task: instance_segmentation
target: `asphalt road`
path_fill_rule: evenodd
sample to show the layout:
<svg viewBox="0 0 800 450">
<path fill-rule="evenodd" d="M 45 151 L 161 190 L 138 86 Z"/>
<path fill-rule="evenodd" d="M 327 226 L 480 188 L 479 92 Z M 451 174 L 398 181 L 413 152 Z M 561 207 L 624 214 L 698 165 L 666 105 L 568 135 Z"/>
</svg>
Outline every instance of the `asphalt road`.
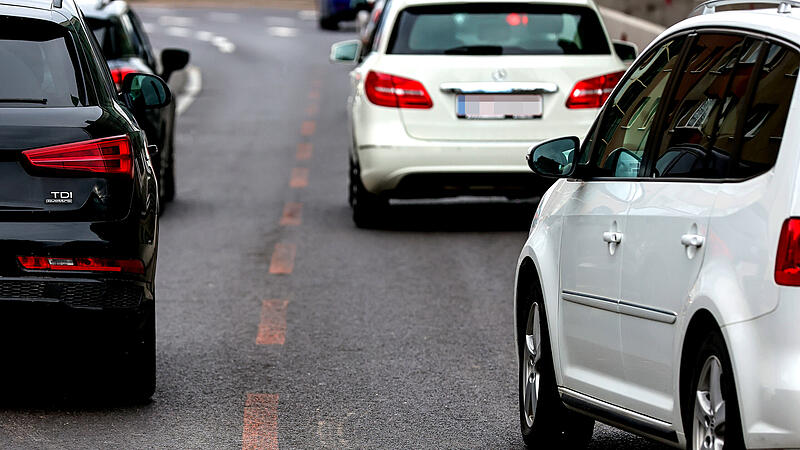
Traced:
<svg viewBox="0 0 800 450">
<path fill-rule="evenodd" d="M 396 205 L 386 229 L 365 231 L 354 228 L 346 201 L 348 131 L 346 121 L 347 67 L 327 63 L 329 44 L 355 36 L 353 31 L 320 32 L 311 17 L 294 11 L 258 9 L 169 9 L 145 7 L 139 9 L 156 47 L 183 47 L 192 51 L 192 62 L 202 76 L 202 88 L 179 120 L 177 132 L 177 199 L 162 216 L 157 282 L 158 388 L 151 404 L 129 406 L 92 393 L 91 383 L 76 395 L 30 383 L 10 387 L 17 399 L 0 406 L 0 446 L 7 448 L 320 448 L 522 448 L 518 427 L 515 359 L 512 326 L 512 290 L 515 264 L 535 206 L 530 203 L 487 202 Z M 662 448 L 642 439 L 598 424 L 591 449 Z M 87 368 L 75 364 L 53 369 L 53 379 L 62 371 L 80 374 Z"/>
</svg>

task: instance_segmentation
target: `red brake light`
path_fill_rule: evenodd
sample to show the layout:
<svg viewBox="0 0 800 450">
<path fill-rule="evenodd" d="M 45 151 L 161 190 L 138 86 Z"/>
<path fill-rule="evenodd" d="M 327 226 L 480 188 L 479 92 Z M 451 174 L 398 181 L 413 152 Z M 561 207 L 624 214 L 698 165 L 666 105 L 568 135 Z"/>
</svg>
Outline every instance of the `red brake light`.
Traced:
<svg viewBox="0 0 800 450">
<path fill-rule="evenodd" d="M 433 107 L 433 103 L 424 86 L 420 82 L 410 79 L 378 72 L 370 71 L 367 76 L 365 82 L 365 88 L 368 99 L 374 104 L 381 106 L 401 108 L 428 109 Z"/>
<path fill-rule="evenodd" d="M 598 108 L 603 106 L 613 90 L 621 79 L 625 72 L 618 72 L 580 81 L 576 84 L 568 98 L 566 105 L 568 109 Z"/>
<path fill-rule="evenodd" d="M 132 175 L 132 154 L 129 140 L 127 136 L 114 137 L 60 145 L 37 149 L 27 150 L 22 152 L 30 164 L 35 167 L 66 170 L 72 171 L 102 173 L 107 174 L 123 174 Z"/>
<path fill-rule="evenodd" d="M 103 258 L 86 257 L 76 258 L 44 257 L 28 256 L 19 256 L 18 260 L 22 267 L 29 270 L 82 271 L 129 273 L 144 274 L 144 266 L 142 261 L 134 259 L 130 260 L 122 260 Z"/>
<path fill-rule="evenodd" d="M 777 251 L 775 271 L 775 282 L 780 285 L 791 286 L 800 286 L 800 218 L 790 218 L 785 221 L 782 227 Z"/>
<path fill-rule="evenodd" d="M 129 67 L 121 67 L 117 68 L 112 68 L 111 71 L 112 78 L 115 84 L 118 91 L 120 90 L 123 81 L 126 75 L 137 72 L 137 70 Z"/>
</svg>

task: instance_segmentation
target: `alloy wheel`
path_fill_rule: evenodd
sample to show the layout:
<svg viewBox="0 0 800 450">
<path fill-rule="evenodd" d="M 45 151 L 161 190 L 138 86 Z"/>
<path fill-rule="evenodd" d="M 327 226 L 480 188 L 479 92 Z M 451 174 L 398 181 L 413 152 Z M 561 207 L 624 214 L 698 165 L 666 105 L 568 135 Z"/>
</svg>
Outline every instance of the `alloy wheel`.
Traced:
<svg viewBox="0 0 800 450">
<path fill-rule="evenodd" d="M 722 379 L 723 375 L 721 361 L 714 355 L 710 355 L 704 364 L 700 374 L 695 396 L 694 418 L 693 423 L 693 450 L 723 450 L 725 441 L 726 407 L 722 392 Z"/>
<path fill-rule="evenodd" d="M 541 343 L 541 319 L 539 305 L 538 303 L 533 303 L 529 315 L 526 330 L 525 343 L 523 359 L 523 377 L 523 405 L 526 422 L 529 427 L 533 426 L 539 397 L 541 377 L 541 370 L 540 363 L 542 350 Z"/>
</svg>

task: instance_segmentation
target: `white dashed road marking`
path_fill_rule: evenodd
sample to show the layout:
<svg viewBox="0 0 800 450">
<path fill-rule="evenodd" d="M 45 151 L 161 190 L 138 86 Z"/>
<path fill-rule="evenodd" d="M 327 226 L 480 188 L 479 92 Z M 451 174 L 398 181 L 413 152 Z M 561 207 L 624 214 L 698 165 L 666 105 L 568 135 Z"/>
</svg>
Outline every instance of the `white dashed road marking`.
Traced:
<svg viewBox="0 0 800 450">
<path fill-rule="evenodd" d="M 177 37 L 189 37 L 193 32 L 188 28 L 173 26 L 165 29 L 166 34 Z"/>
<path fill-rule="evenodd" d="M 236 50 L 236 46 L 226 38 L 221 36 L 215 36 L 211 41 L 212 44 L 217 47 L 220 52 L 225 53 L 232 53 Z"/>
<path fill-rule="evenodd" d="M 195 66 L 190 66 L 186 68 L 187 80 L 183 93 L 176 97 L 176 115 L 181 116 L 194 101 L 196 97 L 202 89 L 202 78 L 200 70 Z"/>
<path fill-rule="evenodd" d="M 215 46 L 221 53 L 230 54 L 236 50 L 236 45 L 226 37 L 217 35 L 209 31 L 200 30 L 196 31 L 193 26 L 195 21 L 193 18 L 167 15 L 161 15 L 158 19 L 158 25 L 151 23 L 144 23 L 145 30 L 149 33 L 157 33 L 161 31 L 171 36 L 185 38 L 194 38 L 202 42 L 208 42 Z M 208 15 L 209 19 L 224 22 L 232 23 L 240 20 L 240 14 L 230 13 L 210 12 Z"/>
<path fill-rule="evenodd" d="M 195 38 L 201 41 L 206 42 L 211 42 L 215 36 L 214 33 L 207 31 L 197 31 L 195 34 Z"/>
<path fill-rule="evenodd" d="M 278 37 L 293 37 L 297 35 L 298 31 L 296 28 L 278 26 L 268 27 L 267 31 L 270 35 Z"/>
<path fill-rule="evenodd" d="M 185 27 L 190 26 L 194 23 L 194 19 L 186 17 L 164 15 L 159 17 L 158 21 L 160 25 L 164 26 L 168 26 Z"/>
</svg>

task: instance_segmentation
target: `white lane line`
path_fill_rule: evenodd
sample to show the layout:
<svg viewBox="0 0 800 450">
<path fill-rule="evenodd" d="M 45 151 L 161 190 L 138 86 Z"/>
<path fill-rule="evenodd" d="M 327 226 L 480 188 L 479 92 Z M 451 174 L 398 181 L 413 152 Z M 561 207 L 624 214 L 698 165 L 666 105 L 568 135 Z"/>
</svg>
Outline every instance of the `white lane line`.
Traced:
<svg viewBox="0 0 800 450">
<path fill-rule="evenodd" d="M 178 96 L 176 100 L 176 115 L 180 116 L 185 112 L 194 101 L 196 97 L 202 90 L 202 77 L 201 72 L 198 67 L 189 65 L 186 70 L 187 80 L 183 93 Z"/>
<path fill-rule="evenodd" d="M 170 26 L 185 27 L 190 26 L 194 23 L 194 19 L 186 17 L 164 15 L 159 17 L 158 21 L 160 25 L 165 26 Z"/>
<path fill-rule="evenodd" d="M 149 34 L 156 33 L 159 29 L 160 28 L 155 25 L 151 23 L 144 22 L 146 23 L 143 23 L 144 30 Z"/>
<path fill-rule="evenodd" d="M 177 27 L 173 26 L 165 29 L 166 34 L 177 37 L 189 37 L 192 33 L 189 28 Z"/>
<path fill-rule="evenodd" d="M 233 43 L 226 38 L 222 36 L 215 36 L 211 41 L 212 44 L 217 47 L 220 52 L 225 53 L 233 53 L 237 47 Z"/>
<path fill-rule="evenodd" d="M 297 35 L 298 31 L 296 28 L 278 26 L 268 27 L 267 31 L 270 35 L 278 37 L 293 37 Z"/>
<path fill-rule="evenodd" d="M 216 12 L 209 12 L 207 16 L 210 20 L 218 22 L 229 23 L 238 23 L 241 19 L 240 15 L 236 13 Z"/>
<path fill-rule="evenodd" d="M 313 10 L 302 10 L 298 12 L 298 17 L 302 20 L 313 21 L 317 20 L 318 16 L 318 15 L 317 11 Z"/>
<path fill-rule="evenodd" d="M 206 42 L 210 42 L 214 39 L 215 35 L 211 32 L 207 31 L 197 31 L 195 34 L 195 38 L 201 41 Z"/>
</svg>

